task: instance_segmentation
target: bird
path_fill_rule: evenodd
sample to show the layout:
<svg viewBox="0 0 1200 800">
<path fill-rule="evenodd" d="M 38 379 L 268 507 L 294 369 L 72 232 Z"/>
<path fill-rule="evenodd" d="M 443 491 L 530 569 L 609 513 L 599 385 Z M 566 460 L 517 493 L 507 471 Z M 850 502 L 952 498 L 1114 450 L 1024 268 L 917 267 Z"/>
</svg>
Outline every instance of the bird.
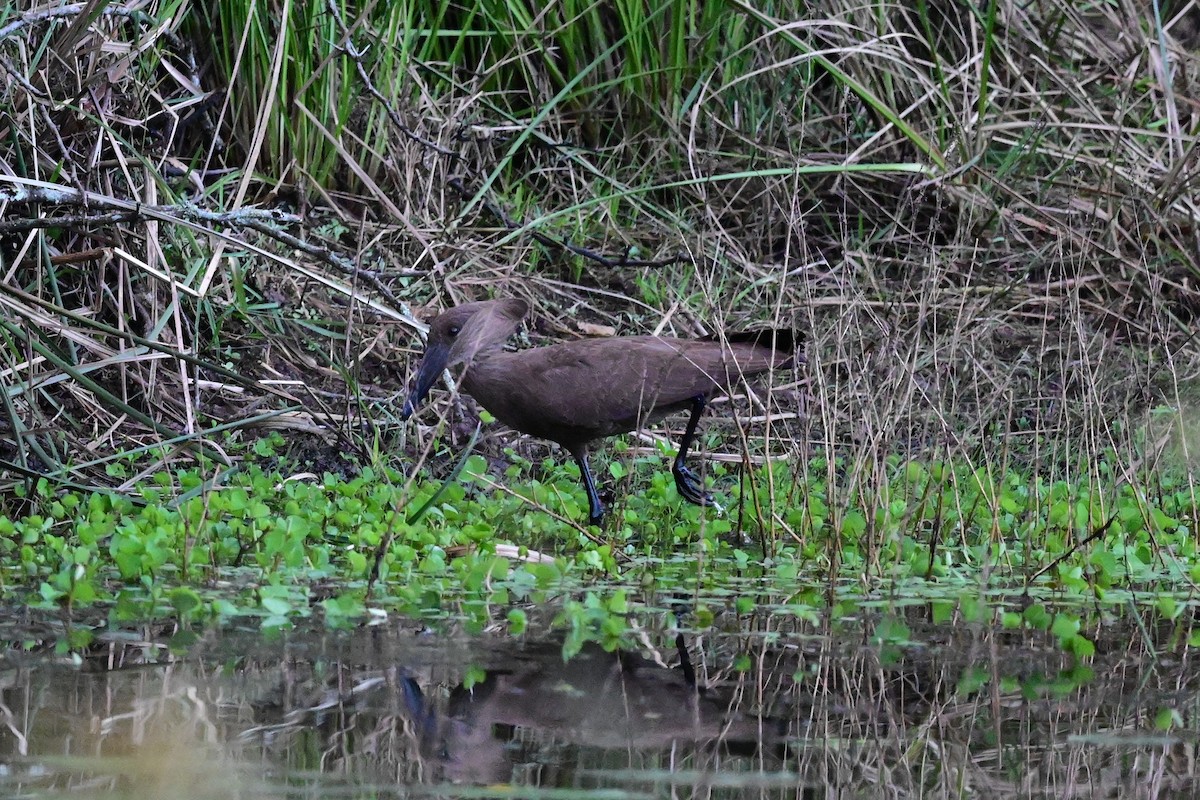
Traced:
<svg viewBox="0 0 1200 800">
<path fill-rule="evenodd" d="M 704 507 L 715 503 L 685 461 L 708 401 L 713 394 L 730 392 L 744 378 L 773 370 L 794 368 L 794 333 L 785 329 L 729 335 L 723 341 L 674 338 L 644 335 L 581 339 L 512 352 L 503 348 L 529 311 L 529 304 L 518 297 L 464 303 L 444 311 L 430 322 L 426 346 L 400 417 L 409 420 L 440 375 L 448 368 L 461 370 L 459 386 L 501 422 L 514 430 L 561 445 L 577 463 L 589 503 L 589 525 L 601 526 L 605 512 L 588 461 L 589 445 L 596 440 L 631 431 L 685 409 L 691 413 L 671 470 L 679 493 L 686 501 Z"/>
</svg>

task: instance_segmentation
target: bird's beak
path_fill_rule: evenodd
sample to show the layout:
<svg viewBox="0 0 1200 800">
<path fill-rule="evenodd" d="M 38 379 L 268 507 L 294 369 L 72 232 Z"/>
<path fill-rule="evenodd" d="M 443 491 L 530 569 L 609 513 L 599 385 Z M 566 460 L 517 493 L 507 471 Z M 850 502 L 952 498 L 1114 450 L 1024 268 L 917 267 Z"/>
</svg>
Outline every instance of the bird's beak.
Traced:
<svg viewBox="0 0 1200 800">
<path fill-rule="evenodd" d="M 450 347 L 448 343 L 429 344 L 419 366 L 414 384 L 404 404 L 401 415 L 401 420 L 407 420 L 424 400 L 434 383 L 446 368 L 450 354 Z"/>
</svg>

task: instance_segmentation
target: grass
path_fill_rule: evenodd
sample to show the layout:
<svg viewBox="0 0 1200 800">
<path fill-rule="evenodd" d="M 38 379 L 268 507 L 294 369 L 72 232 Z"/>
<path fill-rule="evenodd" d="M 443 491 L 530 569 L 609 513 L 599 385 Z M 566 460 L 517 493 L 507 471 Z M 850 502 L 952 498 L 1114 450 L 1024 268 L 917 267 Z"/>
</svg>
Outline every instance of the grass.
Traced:
<svg viewBox="0 0 1200 800">
<path fill-rule="evenodd" d="M 154 18 L 103 3 L 79 26 L 67 8 L 0 16 L 0 55 L 10 64 L 0 136 L 0 500 L 13 528 L 6 588 L 60 608 L 103 600 L 123 613 L 205 618 L 252 612 L 273 620 L 306 613 L 317 584 L 336 586 L 326 613 L 348 620 L 372 605 L 418 611 L 471 575 L 479 603 L 497 582 L 491 550 L 451 560 L 438 553 L 497 537 L 563 558 L 557 566 L 496 566 L 517 585 L 611 576 L 682 550 L 716 576 L 786 562 L 793 578 L 837 587 L 924 580 L 941 587 L 1049 587 L 1086 598 L 1133 587 L 1186 604 L 1196 579 L 1186 532 L 1195 530 L 1196 274 L 1191 156 L 1198 123 L 1183 90 L 1198 68 L 1184 16 L 1123 15 L 1113 6 L 830 2 L 807 8 L 672 3 L 442 6 L 313 4 L 163 4 Z M 487 427 L 467 489 L 451 489 L 411 531 L 396 512 L 421 504 L 457 460 L 473 422 L 468 408 L 402 425 L 395 415 L 419 341 L 419 310 L 495 295 L 523 295 L 535 308 L 522 347 L 610 330 L 691 336 L 763 322 L 804 331 L 806 365 L 711 413 L 703 449 L 719 492 L 748 500 L 717 519 L 673 499 L 661 443 L 617 442 L 597 469 L 618 484 L 613 527 L 597 535 L 576 526 L 584 508 L 575 477 L 542 445 Z M 364 529 L 346 532 L 325 479 L 307 523 L 277 505 L 294 472 L 345 474 Z M 277 470 L 252 471 L 253 452 L 292 448 Z M 76 512 L 105 506 L 91 533 L 69 528 Z M 255 578 L 219 603 L 230 569 Z M 296 527 L 257 529 L 250 507 Z M 241 490 L 246 508 L 220 505 Z"/>
</svg>

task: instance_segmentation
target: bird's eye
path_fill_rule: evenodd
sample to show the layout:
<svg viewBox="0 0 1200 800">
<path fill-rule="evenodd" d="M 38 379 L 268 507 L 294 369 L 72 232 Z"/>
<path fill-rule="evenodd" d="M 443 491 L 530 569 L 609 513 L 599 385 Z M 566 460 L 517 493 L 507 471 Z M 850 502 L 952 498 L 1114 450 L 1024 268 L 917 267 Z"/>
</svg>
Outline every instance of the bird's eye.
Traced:
<svg viewBox="0 0 1200 800">
<path fill-rule="evenodd" d="M 459 325 L 452 325 L 448 330 L 448 335 L 451 337 L 456 337 L 459 333 L 461 329 Z"/>
</svg>

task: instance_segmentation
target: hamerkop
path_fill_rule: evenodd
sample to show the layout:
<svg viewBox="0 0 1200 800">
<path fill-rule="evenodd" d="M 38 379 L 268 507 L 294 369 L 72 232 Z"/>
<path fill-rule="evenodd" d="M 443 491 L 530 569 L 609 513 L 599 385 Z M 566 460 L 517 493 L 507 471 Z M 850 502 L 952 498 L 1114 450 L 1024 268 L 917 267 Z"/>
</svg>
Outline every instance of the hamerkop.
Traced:
<svg viewBox="0 0 1200 800">
<path fill-rule="evenodd" d="M 648 336 L 634 336 L 578 340 L 516 352 L 505 352 L 502 347 L 528 312 L 528 304 L 519 298 L 467 303 L 448 310 L 431 321 L 426 349 L 401 417 L 409 418 L 445 369 L 462 365 L 461 387 L 499 420 L 519 432 L 558 443 L 572 455 L 580 470 L 590 507 L 589 523 L 599 526 L 604 512 L 587 459 L 587 445 L 597 439 L 631 431 L 675 411 L 690 410 L 691 414 L 672 469 L 678 492 L 691 504 L 712 505 L 712 498 L 684 462 L 709 396 L 734 388 L 742 378 L 792 365 L 792 337 L 789 331 L 737 335 L 723 342 Z"/>
</svg>

